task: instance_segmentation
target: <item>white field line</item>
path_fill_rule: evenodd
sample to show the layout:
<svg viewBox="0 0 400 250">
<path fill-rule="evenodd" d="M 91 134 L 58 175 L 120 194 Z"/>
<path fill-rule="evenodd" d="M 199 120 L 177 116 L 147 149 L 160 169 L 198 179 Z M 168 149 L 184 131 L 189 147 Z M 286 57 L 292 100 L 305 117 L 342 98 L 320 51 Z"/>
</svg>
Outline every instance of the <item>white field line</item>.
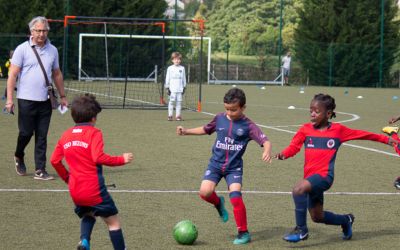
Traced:
<svg viewBox="0 0 400 250">
<path fill-rule="evenodd" d="M 160 193 L 171 194 L 176 193 L 193 194 L 197 194 L 199 191 L 191 190 L 108 190 L 109 192 L 114 193 Z M 394 196 L 400 195 L 400 192 L 393 193 L 387 192 L 326 192 L 323 194 L 330 195 L 352 195 L 375 196 L 391 196 L 396 195 Z M 70 191 L 67 189 L 0 189 L 0 192 L 56 192 L 54 193 L 60 192 L 64 192 L 66 193 Z M 275 191 L 247 191 L 243 190 L 242 193 L 250 194 L 265 195 L 265 194 L 270 195 L 291 195 L 291 192 Z M 230 193 L 227 191 L 217 191 L 217 193 Z"/>
</svg>

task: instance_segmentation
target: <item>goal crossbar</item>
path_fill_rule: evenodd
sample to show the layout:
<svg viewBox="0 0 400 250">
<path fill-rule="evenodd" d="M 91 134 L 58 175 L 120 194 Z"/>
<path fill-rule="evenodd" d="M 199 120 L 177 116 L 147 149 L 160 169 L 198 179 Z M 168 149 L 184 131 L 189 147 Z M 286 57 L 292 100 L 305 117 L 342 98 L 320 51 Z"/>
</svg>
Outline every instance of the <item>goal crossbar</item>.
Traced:
<svg viewBox="0 0 400 250">
<path fill-rule="evenodd" d="M 138 35 L 116 34 L 111 34 L 89 33 L 79 33 L 79 47 L 78 78 L 80 80 L 88 79 L 93 80 L 93 77 L 86 76 L 82 76 L 81 72 L 85 72 L 82 68 L 82 42 L 84 37 L 91 37 L 110 38 L 139 39 L 168 39 L 179 40 L 177 39 L 186 40 L 200 40 L 202 39 L 208 41 L 208 45 L 207 56 L 208 54 L 207 63 L 207 83 L 211 82 L 210 81 L 210 76 L 211 54 L 211 37 L 191 36 L 172 36 L 150 35 Z M 142 78 L 139 80 L 150 81 L 158 81 L 155 79 L 158 75 L 153 72 L 146 78 Z M 149 78 L 153 73 L 155 76 L 154 78 Z M 112 77 L 108 79 L 113 80 Z M 135 77 L 130 79 L 136 79 Z M 96 78 L 96 80 L 99 79 L 100 78 Z"/>
</svg>

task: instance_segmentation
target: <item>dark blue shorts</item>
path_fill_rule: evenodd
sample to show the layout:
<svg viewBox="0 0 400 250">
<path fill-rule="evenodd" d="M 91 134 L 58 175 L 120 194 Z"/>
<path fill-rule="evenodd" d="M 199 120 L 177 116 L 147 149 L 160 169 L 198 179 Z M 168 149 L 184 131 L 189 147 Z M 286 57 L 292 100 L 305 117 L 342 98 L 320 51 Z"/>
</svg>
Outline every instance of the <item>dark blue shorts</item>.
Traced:
<svg viewBox="0 0 400 250">
<path fill-rule="evenodd" d="M 204 180 L 209 180 L 214 182 L 218 184 L 222 178 L 225 178 L 228 188 L 231 184 L 236 183 L 242 184 L 243 168 L 237 168 L 232 170 L 228 170 L 222 171 L 221 169 L 215 168 L 211 166 L 208 166 L 208 167 L 204 174 L 203 179 Z"/>
<path fill-rule="evenodd" d="M 93 206 L 76 206 L 75 211 L 76 214 L 81 218 L 87 214 L 91 214 L 94 216 L 98 216 L 106 218 L 110 216 L 112 216 L 118 214 L 118 210 L 113 200 L 110 195 L 107 195 L 105 199 L 100 204 Z"/>
<path fill-rule="evenodd" d="M 323 205 L 324 199 L 324 192 L 328 190 L 331 186 L 333 182 L 333 178 L 329 177 L 330 176 L 324 177 L 323 177 L 318 174 L 315 174 L 305 179 L 307 179 L 311 184 L 311 188 L 312 187 L 310 194 L 309 192 L 308 206 L 309 208 L 313 208 L 316 204 L 320 204 Z"/>
</svg>

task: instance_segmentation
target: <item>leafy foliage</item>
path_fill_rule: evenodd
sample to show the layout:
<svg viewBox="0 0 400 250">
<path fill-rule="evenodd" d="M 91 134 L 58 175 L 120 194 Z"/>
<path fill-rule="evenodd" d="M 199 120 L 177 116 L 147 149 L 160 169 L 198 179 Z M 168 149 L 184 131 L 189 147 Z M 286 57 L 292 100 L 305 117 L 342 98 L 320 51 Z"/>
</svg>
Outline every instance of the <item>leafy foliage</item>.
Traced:
<svg viewBox="0 0 400 250">
<path fill-rule="evenodd" d="M 398 48 L 399 40 L 398 22 L 392 21 L 396 14 L 397 8 L 394 1 L 385 1 L 384 12 L 384 52 L 381 56 L 380 38 L 381 22 L 381 1 L 369 0 L 362 1 L 352 0 L 345 1 L 341 0 L 304 0 L 304 9 L 299 9 L 300 21 L 294 35 L 296 57 L 309 72 L 310 81 L 315 84 L 323 83 L 335 86 L 376 86 L 379 81 L 380 67 L 383 77 L 388 77 Z"/>
<path fill-rule="evenodd" d="M 212 37 L 214 45 L 213 50 L 224 51 L 226 44 L 230 43 L 230 48 L 233 53 L 245 55 L 253 55 L 271 53 L 276 54 L 279 36 L 280 22 L 280 0 L 265 1 L 261 0 L 247 1 L 249 0 L 216 0 L 211 11 L 209 12 L 207 25 L 208 35 Z M 286 0 L 282 0 L 285 15 L 283 25 L 288 25 L 293 28 L 293 23 L 297 20 L 294 8 L 300 4 L 299 0 L 290 1 Z M 291 32 L 289 28 L 286 32 Z"/>
</svg>

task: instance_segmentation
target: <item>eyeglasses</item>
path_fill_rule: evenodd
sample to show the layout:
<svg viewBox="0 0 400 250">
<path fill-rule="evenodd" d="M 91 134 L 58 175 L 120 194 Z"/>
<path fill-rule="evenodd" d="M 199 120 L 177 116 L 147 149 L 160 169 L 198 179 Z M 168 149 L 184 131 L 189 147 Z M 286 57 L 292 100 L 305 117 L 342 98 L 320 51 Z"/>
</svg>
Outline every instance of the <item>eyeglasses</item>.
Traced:
<svg viewBox="0 0 400 250">
<path fill-rule="evenodd" d="M 34 32 L 39 33 L 47 33 L 50 31 L 48 30 L 41 30 L 33 29 Z"/>
</svg>

